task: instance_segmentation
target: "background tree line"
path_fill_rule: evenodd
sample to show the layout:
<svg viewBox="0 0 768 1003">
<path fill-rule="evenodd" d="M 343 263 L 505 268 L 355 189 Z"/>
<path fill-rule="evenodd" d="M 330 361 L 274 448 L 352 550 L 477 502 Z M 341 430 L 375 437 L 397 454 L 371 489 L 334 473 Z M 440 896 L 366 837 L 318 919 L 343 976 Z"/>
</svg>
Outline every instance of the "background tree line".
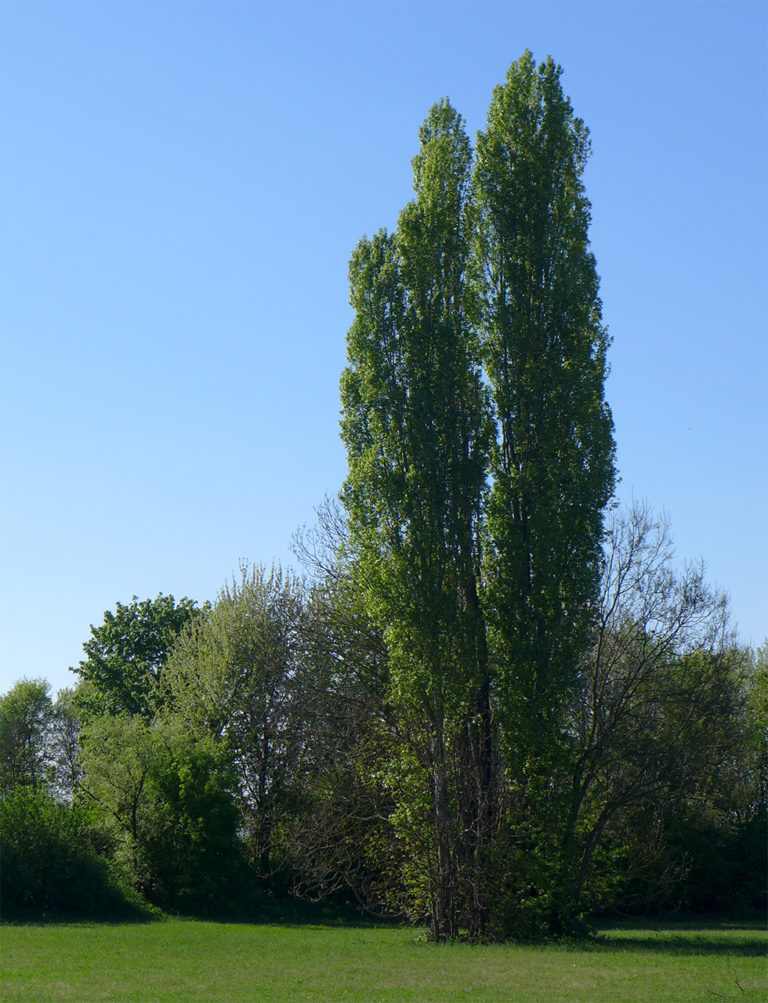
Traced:
<svg viewBox="0 0 768 1003">
<path fill-rule="evenodd" d="M 164 597 L 121 605 L 91 632 L 77 685 L 52 699 L 46 682 L 22 680 L 0 699 L 0 756 L 3 912 L 6 917 L 58 912 L 115 915 L 148 902 L 174 912 L 243 915 L 282 895 L 358 902 L 374 912 L 432 922 L 430 882 L 440 880 L 431 819 L 432 791 L 417 782 L 425 722 L 402 717 L 394 701 L 387 643 L 366 614 L 354 577 L 356 566 L 340 509 L 328 504 L 317 527 L 298 543 L 312 573 L 304 581 L 246 566 L 210 606 Z M 709 591 L 700 568 L 675 571 L 668 532 L 643 509 L 613 515 L 606 543 L 597 624 L 568 707 L 568 749 L 549 785 L 525 794 L 526 817 L 498 824 L 493 852 L 483 859 L 487 881 L 496 880 L 491 909 L 497 926 L 477 936 L 534 936 L 549 928 L 550 901 L 570 903 L 569 928 L 585 913 L 613 909 L 629 912 L 740 910 L 760 904 L 765 870 L 768 652 L 739 648 L 729 636 L 723 598 Z M 147 641 L 178 611 L 178 629 L 148 655 Z M 457 759 L 451 767 L 472 777 L 476 765 Z M 458 804 L 451 819 L 458 831 L 465 808 Z M 476 792 L 458 789 L 471 805 Z"/>
<path fill-rule="evenodd" d="M 739 648 L 730 634 L 724 598 L 707 585 L 701 566 L 676 571 L 667 528 L 641 507 L 623 514 L 610 507 L 616 481 L 612 418 L 604 397 L 607 342 L 588 234 L 590 208 L 581 179 L 589 152 L 589 134 L 562 91 L 560 67 L 525 53 L 494 92 L 486 126 L 473 151 L 460 116 L 445 99 L 430 110 L 413 163 L 415 197 L 402 211 L 395 230 L 360 240 L 349 265 L 354 317 L 341 385 L 342 425 L 350 472 L 337 502 L 325 504 L 316 527 L 296 540 L 306 579 L 246 566 L 211 605 L 166 597 L 116 606 L 85 644 L 78 685 L 52 703 L 44 683 L 23 681 L 3 698 L 1 723 L 5 900 L 20 909 L 74 906 L 66 882 L 30 885 L 31 840 L 55 829 L 61 846 L 87 853 L 104 902 L 121 885 L 166 910 L 238 910 L 268 894 L 353 895 L 368 908 L 429 922 L 433 938 L 486 939 L 571 932 L 586 913 L 602 908 L 713 908 L 756 900 L 765 870 L 766 658 Z"/>
</svg>

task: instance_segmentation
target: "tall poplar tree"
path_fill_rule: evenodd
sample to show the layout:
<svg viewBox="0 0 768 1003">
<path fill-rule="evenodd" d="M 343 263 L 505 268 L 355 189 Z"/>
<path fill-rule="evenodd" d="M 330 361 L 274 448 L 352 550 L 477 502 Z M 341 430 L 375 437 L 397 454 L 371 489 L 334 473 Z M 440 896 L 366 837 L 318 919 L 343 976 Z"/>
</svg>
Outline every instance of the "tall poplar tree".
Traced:
<svg viewBox="0 0 768 1003">
<path fill-rule="evenodd" d="M 487 654 L 478 591 L 478 524 L 487 463 L 487 411 L 480 370 L 475 290 L 467 275 L 471 219 L 468 204 L 472 153 L 461 118 L 445 100 L 433 107 L 420 132 L 420 150 L 413 162 L 416 198 L 401 212 L 396 233 L 380 232 L 358 244 L 350 265 L 351 300 L 357 315 L 348 336 L 348 365 L 342 377 L 343 435 L 349 455 L 349 475 L 343 492 L 369 610 L 388 642 L 392 699 L 402 740 L 402 759 L 392 766 L 392 781 L 398 809 L 395 820 L 414 863 L 407 882 L 415 891 L 416 908 L 429 908 L 435 936 L 454 936 L 466 907 L 466 857 L 476 858 L 484 816 L 482 804 L 490 779 L 488 727 L 490 723 Z"/>
<path fill-rule="evenodd" d="M 581 180 L 590 149 L 588 129 L 574 114 L 561 85 L 561 68 L 550 58 L 537 67 L 528 51 L 510 67 L 505 83 L 495 88 L 485 131 L 478 136 L 474 183 L 477 217 L 476 264 L 482 275 L 483 360 L 494 403 L 498 431 L 489 474 L 492 484 L 488 508 L 488 611 L 497 648 L 500 704 L 506 716 L 510 765 L 530 757 L 532 744 L 538 760 L 548 759 L 561 731 L 561 718 L 574 684 L 577 661 L 586 644 L 596 609 L 604 509 L 613 492 L 615 478 L 612 418 L 604 397 L 608 338 L 602 320 L 595 261 L 589 246 L 590 205 Z"/>
<path fill-rule="evenodd" d="M 350 280 L 355 319 L 348 336 L 348 365 L 342 377 L 343 431 L 350 469 L 343 493 L 366 607 L 387 643 L 397 756 L 388 761 L 395 825 L 406 851 L 402 879 L 416 908 L 429 909 L 435 937 L 455 936 L 462 927 L 474 938 L 524 928 L 499 918 L 500 910 L 555 917 L 554 867 L 559 817 L 565 808 L 555 793 L 568 756 L 568 713 L 577 681 L 577 667 L 593 628 L 600 568 L 603 512 L 615 482 L 612 422 L 604 397 L 608 337 L 602 323 L 595 263 L 587 242 L 590 208 L 581 180 L 589 150 L 588 132 L 561 90 L 561 70 L 549 59 L 538 68 L 527 51 L 496 90 L 474 160 L 461 118 L 445 100 L 433 108 L 420 133 L 421 148 L 413 162 L 416 197 L 400 214 L 396 232 L 362 240 L 351 257 Z"/>
</svg>

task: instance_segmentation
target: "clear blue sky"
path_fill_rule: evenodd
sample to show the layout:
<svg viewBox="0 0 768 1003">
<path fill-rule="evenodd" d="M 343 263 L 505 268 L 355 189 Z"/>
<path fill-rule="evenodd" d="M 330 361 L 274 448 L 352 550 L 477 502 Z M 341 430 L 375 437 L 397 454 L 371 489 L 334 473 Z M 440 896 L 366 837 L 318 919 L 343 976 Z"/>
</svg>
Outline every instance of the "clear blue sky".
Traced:
<svg viewBox="0 0 768 1003">
<path fill-rule="evenodd" d="M 711 580 L 728 590 L 743 641 L 760 643 L 768 630 L 766 247 L 766 4 L 758 2 L 442 3 L 15 2 L 0 2 L 0 321 L 2 325 L 2 493 L 1 692 L 24 674 L 68 686 L 90 628 L 118 601 L 164 593 L 211 599 L 241 560 L 291 563 L 290 536 L 345 479 L 345 455 L 338 436 L 338 384 L 350 321 L 346 263 L 359 236 L 392 224 L 409 197 L 418 127 L 434 101 L 447 95 L 466 118 L 471 135 L 482 128 L 492 89 L 526 47 L 563 64 L 565 89 L 592 132 L 593 156 L 585 182 L 593 205 L 592 238 L 613 345 L 607 394 L 614 413 L 623 499 L 643 498 L 670 517 L 680 559 L 705 558 Z"/>
</svg>

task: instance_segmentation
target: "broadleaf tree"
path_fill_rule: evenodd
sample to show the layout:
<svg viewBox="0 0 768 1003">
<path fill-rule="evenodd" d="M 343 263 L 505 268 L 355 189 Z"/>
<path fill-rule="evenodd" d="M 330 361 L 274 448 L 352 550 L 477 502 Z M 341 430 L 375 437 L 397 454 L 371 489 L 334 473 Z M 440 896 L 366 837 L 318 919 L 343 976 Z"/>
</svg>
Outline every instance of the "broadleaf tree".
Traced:
<svg viewBox="0 0 768 1003">
<path fill-rule="evenodd" d="M 160 593 L 155 599 L 138 600 L 135 595 L 129 604 L 117 603 L 115 612 L 105 611 L 103 624 L 91 628 L 91 636 L 82 646 L 87 657 L 71 670 L 79 676 L 78 699 L 87 714 L 139 714 L 149 720 L 159 711 L 163 692 L 161 683 L 164 666 L 182 629 L 200 613 L 196 601 L 184 597 L 177 602 L 173 596 Z"/>
<path fill-rule="evenodd" d="M 277 866 L 275 844 L 302 752 L 301 675 L 296 642 L 304 607 L 300 582 L 275 567 L 268 574 L 263 567 L 242 564 L 239 577 L 223 587 L 213 607 L 183 632 L 166 667 L 166 695 L 175 712 L 195 730 L 200 730 L 227 749 L 238 778 L 239 833 L 265 885 L 273 883 Z"/>
<path fill-rule="evenodd" d="M 37 789 L 44 787 L 50 761 L 50 732 L 54 714 L 49 685 L 44 679 L 21 679 L 6 693 L 0 696 L 0 796 L 4 795 L 17 786 L 27 786 Z"/>
</svg>

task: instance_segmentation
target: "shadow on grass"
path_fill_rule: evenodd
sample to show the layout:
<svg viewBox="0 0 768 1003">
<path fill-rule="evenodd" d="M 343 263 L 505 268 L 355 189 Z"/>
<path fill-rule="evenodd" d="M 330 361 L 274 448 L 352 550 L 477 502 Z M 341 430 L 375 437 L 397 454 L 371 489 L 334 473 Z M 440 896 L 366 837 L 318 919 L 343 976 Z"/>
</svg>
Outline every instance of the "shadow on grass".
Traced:
<svg viewBox="0 0 768 1003">
<path fill-rule="evenodd" d="M 766 957 L 768 953 L 768 929 L 764 918 L 729 919 L 721 916 L 680 918 L 655 923 L 646 919 L 617 922 L 600 922 L 591 941 L 591 949 L 601 951 L 627 951 L 679 955 L 732 955 L 746 957 Z"/>
<path fill-rule="evenodd" d="M 593 941 L 590 949 L 603 952 L 646 952 L 650 954 L 662 954 L 683 956 L 726 955 L 749 957 L 766 957 L 766 940 L 755 937 L 742 936 L 723 939 L 708 937 L 706 933 L 687 936 L 667 934 L 662 937 L 642 937 L 629 933 L 623 936 L 614 936 Z"/>
<path fill-rule="evenodd" d="M 52 911 L 27 910 L 10 912 L 5 910 L 0 916 L 0 925 L 10 926 L 101 925 L 105 926 L 160 922 L 170 919 L 177 919 L 235 925 L 274 925 L 296 927 L 314 926 L 369 929 L 400 927 L 401 921 L 376 917 L 349 903 L 329 902 L 314 902 L 288 896 L 259 895 L 249 906 L 231 909 L 225 912 L 210 910 L 166 912 L 135 897 L 116 911 L 90 912 L 86 910 Z"/>
<path fill-rule="evenodd" d="M 122 910 L 116 913 L 104 913 L 92 914 L 80 911 L 16 912 L 10 915 L 3 913 L 0 917 L 0 926 L 50 926 L 65 925 L 110 926 L 143 924 L 161 921 L 165 918 L 162 912 L 151 907 Z"/>
<path fill-rule="evenodd" d="M 256 901 L 251 908 L 222 915 L 212 915 L 201 917 L 213 922 L 261 925 L 342 927 L 347 928 L 376 928 L 401 926 L 401 921 L 377 917 L 349 903 L 327 902 L 314 902 L 289 896 L 277 897 L 264 896 Z"/>
</svg>

